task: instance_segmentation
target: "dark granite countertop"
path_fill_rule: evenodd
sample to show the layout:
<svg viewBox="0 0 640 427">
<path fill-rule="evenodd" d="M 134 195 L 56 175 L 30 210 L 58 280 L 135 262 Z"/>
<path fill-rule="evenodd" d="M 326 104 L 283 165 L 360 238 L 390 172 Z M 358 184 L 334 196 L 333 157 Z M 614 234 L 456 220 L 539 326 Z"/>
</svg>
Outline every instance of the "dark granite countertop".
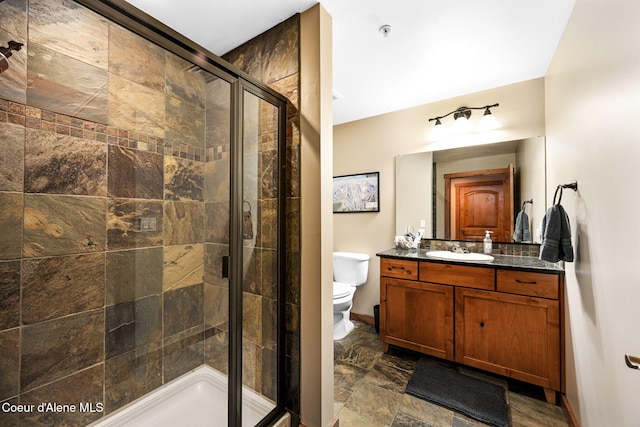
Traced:
<svg viewBox="0 0 640 427">
<path fill-rule="evenodd" d="M 466 265 L 471 265 L 481 267 L 491 267 L 505 269 L 524 270 L 540 272 L 557 273 L 564 273 L 564 268 L 558 263 L 551 263 L 534 257 L 503 255 L 492 255 L 495 259 L 491 262 L 475 262 L 460 260 L 446 260 L 433 258 L 426 255 L 428 251 L 424 249 L 417 250 L 413 250 L 392 248 L 378 253 L 376 255 L 383 258 L 411 259 L 442 263 L 448 263 Z"/>
</svg>

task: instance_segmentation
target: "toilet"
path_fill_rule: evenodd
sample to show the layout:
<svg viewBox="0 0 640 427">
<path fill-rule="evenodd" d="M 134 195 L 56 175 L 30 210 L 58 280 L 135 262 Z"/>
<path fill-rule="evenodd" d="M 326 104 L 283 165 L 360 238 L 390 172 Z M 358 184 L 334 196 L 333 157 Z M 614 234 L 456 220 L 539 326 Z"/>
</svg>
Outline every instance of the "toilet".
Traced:
<svg viewBox="0 0 640 427">
<path fill-rule="evenodd" d="M 367 278 L 369 261 L 370 257 L 366 254 L 347 252 L 333 252 L 333 335 L 334 340 L 340 340 L 346 337 L 354 328 L 354 324 L 350 320 L 350 313 L 356 288 L 366 282 Z"/>
</svg>

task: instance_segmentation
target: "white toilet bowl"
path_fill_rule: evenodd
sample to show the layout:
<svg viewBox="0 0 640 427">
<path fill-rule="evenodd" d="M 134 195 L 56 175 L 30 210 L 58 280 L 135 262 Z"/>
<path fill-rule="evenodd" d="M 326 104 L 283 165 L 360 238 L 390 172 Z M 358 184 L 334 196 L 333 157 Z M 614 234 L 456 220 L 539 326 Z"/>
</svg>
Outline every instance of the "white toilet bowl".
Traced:
<svg viewBox="0 0 640 427">
<path fill-rule="evenodd" d="M 357 287 L 365 283 L 367 278 L 369 258 L 369 255 L 356 253 L 344 252 L 334 252 L 333 257 L 334 274 L 333 291 L 333 334 L 334 340 L 340 340 L 344 338 L 354 329 L 354 325 L 350 318 L 350 314 L 353 303 L 353 298 Z"/>
<path fill-rule="evenodd" d="M 354 328 L 354 324 L 350 320 L 350 313 L 353 302 L 353 297 L 356 290 L 355 286 L 339 282 L 334 282 L 333 285 L 333 334 L 334 340 L 340 340 L 347 336 Z"/>
</svg>

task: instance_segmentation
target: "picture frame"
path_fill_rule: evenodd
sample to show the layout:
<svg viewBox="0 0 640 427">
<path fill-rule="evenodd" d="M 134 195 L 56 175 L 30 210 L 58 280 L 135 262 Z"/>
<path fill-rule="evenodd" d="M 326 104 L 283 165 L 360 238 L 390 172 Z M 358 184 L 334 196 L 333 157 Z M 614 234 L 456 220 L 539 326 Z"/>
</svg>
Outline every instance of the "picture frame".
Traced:
<svg viewBox="0 0 640 427">
<path fill-rule="evenodd" d="M 380 212 L 379 172 L 363 173 L 337 176 L 333 177 L 333 213 L 349 213 Z"/>
</svg>

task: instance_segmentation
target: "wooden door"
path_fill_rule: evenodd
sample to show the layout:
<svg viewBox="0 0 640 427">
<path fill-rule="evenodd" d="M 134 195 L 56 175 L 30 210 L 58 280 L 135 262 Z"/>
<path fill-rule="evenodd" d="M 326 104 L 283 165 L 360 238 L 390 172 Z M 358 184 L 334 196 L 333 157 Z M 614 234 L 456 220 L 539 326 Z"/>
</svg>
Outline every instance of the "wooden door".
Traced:
<svg viewBox="0 0 640 427">
<path fill-rule="evenodd" d="M 560 334 L 559 301 L 471 289 L 456 288 L 455 293 L 456 306 L 455 311 L 456 361 L 471 366 L 541 386 L 553 390 L 560 390 L 561 383 L 560 360 Z"/>
<path fill-rule="evenodd" d="M 454 354 L 454 318 L 453 314 L 454 304 L 454 292 L 452 286 L 408 281 L 381 277 L 381 308 L 380 313 L 382 321 L 381 338 L 385 343 L 400 346 L 434 356 L 446 359 L 453 360 Z"/>
<path fill-rule="evenodd" d="M 483 240 L 487 230 L 492 232 L 492 240 L 504 242 L 510 241 L 513 233 L 514 208 L 513 203 L 513 166 L 508 168 L 468 172 L 445 175 L 445 202 L 446 206 L 445 221 L 446 238 L 457 240 Z"/>
</svg>

